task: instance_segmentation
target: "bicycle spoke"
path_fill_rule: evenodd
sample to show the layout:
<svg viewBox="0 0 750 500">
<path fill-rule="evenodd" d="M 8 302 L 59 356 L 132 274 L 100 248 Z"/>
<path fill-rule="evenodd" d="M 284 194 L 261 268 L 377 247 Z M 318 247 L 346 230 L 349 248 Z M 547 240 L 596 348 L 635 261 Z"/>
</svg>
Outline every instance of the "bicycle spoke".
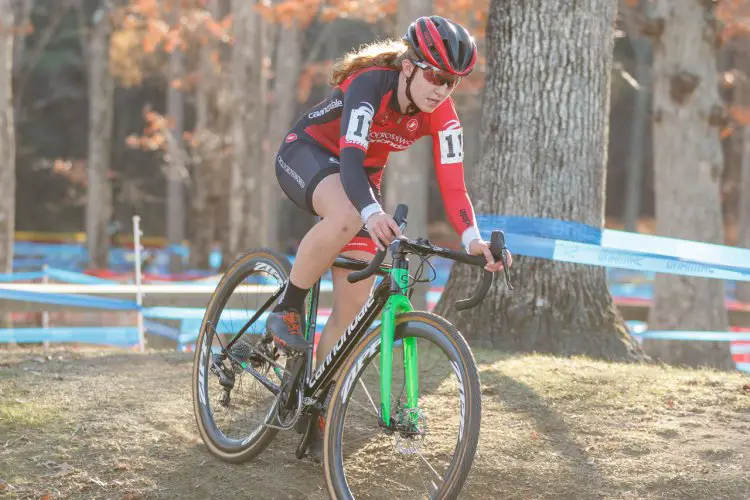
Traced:
<svg viewBox="0 0 750 500">
<path fill-rule="evenodd" d="M 373 399 L 366 387 L 363 381 L 360 378 L 359 382 L 366 394 L 373 408 L 375 416 L 377 417 L 378 415 L 378 409 L 376 404 L 375 404 Z M 367 408 L 362 405 L 361 406 L 366 409 Z"/>
</svg>

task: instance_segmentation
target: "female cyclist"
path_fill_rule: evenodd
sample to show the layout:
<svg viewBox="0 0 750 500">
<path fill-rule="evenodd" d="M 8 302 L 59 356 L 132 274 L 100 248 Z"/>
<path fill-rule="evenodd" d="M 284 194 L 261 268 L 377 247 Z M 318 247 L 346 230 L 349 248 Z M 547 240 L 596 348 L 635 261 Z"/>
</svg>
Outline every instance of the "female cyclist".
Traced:
<svg viewBox="0 0 750 500">
<path fill-rule="evenodd" d="M 276 173 L 282 190 L 296 205 L 322 218 L 300 242 L 287 287 L 280 302 L 267 319 L 267 327 L 277 343 L 289 352 L 304 352 L 307 347 L 301 328 L 301 314 L 307 292 L 332 264 L 338 254 L 369 261 L 375 252 L 401 236 L 399 228 L 391 216 L 383 211 L 379 188 L 382 173 L 390 152 L 405 150 L 421 137 L 431 136 L 433 144 L 434 166 L 448 219 L 459 235 L 467 253 L 486 256 L 488 271 L 496 272 L 502 269 L 502 263 L 494 261 L 487 242 L 481 238 L 464 181 L 462 128 L 450 96 L 462 78 L 471 72 L 476 62 L 477 50 L 474 40 L 463 26 L 442 17 L 431 16 L 415 19 L 402 39 L 373 43 L 347 55 L 335 63 L 329 81 L 333 88 L 329 96 L 302 116 L 288 133 L 276 156 Z M 316 360 L 319 365 L 367 299 L 376 278 L 353 284 L 348 283 L 346 270 L 333 268 L 333 308 L 317 347 Z"/>
</svg>

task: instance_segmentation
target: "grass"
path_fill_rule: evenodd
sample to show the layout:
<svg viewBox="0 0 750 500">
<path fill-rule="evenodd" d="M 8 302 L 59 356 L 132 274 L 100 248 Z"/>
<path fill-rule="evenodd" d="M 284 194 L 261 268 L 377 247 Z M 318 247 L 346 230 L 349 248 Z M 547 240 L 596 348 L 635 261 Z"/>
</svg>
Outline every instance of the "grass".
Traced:
<svg viewBox="0 0 750 500">
<path fill-rule="evenodd" d="M 474 353 L 480 366 L 483 395 L 482 429 L 474 466 L 461 498 L 639 499 L 643 498 L 738 499 L 750 497 L 750 392 L 742 388 L 750 382 L 748 375 L 656 366 L 615 364 L 581 358 L 567 359 L 533 355 L 515 356 L 481 350 Z M 281 434 L 259 458 L 245 465 L 225 465 L 208 454 L 197 434 L 190 395 L 191 355 L 162 352 L 142 354 L 111 350 L 60 350 L 53 350 L 49 359 L 29 350 L 0 351 L 0 494 L 13 498 L 211 498 L 237 494 L 260 498 L 327 498 L 320 467 L 294 458 L 295 435 Z"/>
</svg>

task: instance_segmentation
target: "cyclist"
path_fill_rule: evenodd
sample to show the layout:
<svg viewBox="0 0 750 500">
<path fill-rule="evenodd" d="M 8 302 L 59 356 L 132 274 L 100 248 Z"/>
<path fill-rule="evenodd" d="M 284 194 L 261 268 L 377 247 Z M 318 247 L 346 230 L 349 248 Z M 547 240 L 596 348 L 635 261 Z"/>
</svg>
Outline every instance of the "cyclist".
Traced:
<svg viewBox="0 0 750 500">
<path fill-rule="evenodd" d="M 393 218 L 383 211 L 379 186 L 389 152 L 405 150 L 421 137 L 430 136 L 433 142 L 434 165 L 447 216 L 469 254 L 486 256 L 486 269 L 495 273 L 502 269 L 502 263 L 494 261 L 487 242 L 481 238 L 464 182 L 462 129 L 450 96 L 462 78 L 472 72 L 477 58 L 477 45 L 464 27 L 439 15 L 415 19 L 402 39 L 369 44 L 335 62 L 329 80 L 333 88 L 329 96 L 302 116 L 288 133 L 276 156 L 276 173 L 282 190 L 296 205 L 322 218 L 300 242 L 287 287 L 279 303 L 267 319 L 267 327 L 277 343 L 288 352 L 304 352 L 307 346 L 301 327 L 301 313 L 307 292 L 332 264 L 338 254 L 369 261 L 376 251 L 402 235 Z M 332 311 L 318 344 L 316 358 L 319 366 L 370 295 L 375 277 L 352 285 L 346 280 L 348 270 L 332 269 L 334 291 Z M 311 447 L 311 452 L 319 453 L 319 435 Z"/>
</svg>

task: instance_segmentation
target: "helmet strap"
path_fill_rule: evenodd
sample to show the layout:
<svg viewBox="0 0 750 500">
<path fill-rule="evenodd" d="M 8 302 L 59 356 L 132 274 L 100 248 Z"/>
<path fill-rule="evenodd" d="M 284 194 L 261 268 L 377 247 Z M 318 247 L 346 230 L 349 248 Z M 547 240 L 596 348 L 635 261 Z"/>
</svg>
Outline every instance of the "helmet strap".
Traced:
<svg viewBox="0 0 750 500">
<path fill-rule="evenodd" d="M 412 115 L 417 114 L 420 110 L 412 98 L 410 88 L 411 82 L 415 76 L 417 68 L 415 66 L 411 74 L 411 75 L 406 77 L 406 83 L 405 94 L 409 102 L 405 114 L 408 115 Z"/>
</svg>

